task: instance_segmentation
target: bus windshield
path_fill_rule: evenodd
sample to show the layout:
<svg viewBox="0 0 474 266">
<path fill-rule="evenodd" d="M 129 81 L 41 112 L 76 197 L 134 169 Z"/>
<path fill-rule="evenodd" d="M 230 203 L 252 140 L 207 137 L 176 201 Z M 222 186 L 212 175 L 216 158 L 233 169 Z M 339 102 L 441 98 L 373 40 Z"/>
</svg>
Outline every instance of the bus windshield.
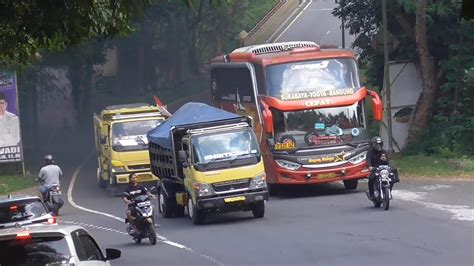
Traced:
<svg viewBox="0 0 474 266">
<path fill-rule="evenodd" d="M 325 145 L 329 145 L 340 144 L 363 141 L 367 141 L 367 132 L 364 125 L 364 116 L 362 111 L 363 105 L 363 101 L 349 106 L 284 112 L 277 110 L 273 110 L 273 116 L 275 132 L 275 150 L 288 150 L 315 147 Z"/>
<path fill-rule="evenodd" d="M 330 59 L 307 61 L 295 63 L 281 64 L 267 67 L 266 74 L 266 84 L 269 96 L 285 100 L 297 100 L 301 99 L 352 94 L 356 90 L 360 88 L 356 64 L 353 59 L 345 58 Z"/>
</svg>

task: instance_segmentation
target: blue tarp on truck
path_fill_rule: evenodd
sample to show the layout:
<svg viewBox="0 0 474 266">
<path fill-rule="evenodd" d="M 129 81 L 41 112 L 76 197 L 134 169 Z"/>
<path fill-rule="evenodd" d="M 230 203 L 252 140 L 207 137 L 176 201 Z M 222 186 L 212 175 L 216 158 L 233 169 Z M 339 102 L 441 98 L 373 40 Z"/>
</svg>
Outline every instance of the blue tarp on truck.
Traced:
<svg viewBox="0 0 474 266">
<path fill-rule="evenodd" d="M 203 103 L 193 102 L 189 102 L 180 107 L 172 116 L 163 123 L 147 133 L 148 141 L 170 150 L 172 146 L 171 139 L 171 129 L 183 127 L 184 128 L 193 128 L 193 125 L 211 123 L 218 121 L 224 123 L 228 120 L 241 119 L 246 119 L 241 116 L 208 105 Z"/>
</svg>

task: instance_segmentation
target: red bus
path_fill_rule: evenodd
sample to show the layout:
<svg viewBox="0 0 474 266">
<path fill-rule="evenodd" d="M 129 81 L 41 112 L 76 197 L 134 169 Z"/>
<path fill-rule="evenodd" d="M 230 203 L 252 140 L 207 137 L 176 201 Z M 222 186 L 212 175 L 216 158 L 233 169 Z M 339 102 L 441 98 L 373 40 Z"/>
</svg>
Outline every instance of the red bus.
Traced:
<svg viewBox="0 0 474 266">
<path fill-rule="evenodd" d="M 367 130 L 366 99 L 370 95 L 374 120 L 382 120 L 383 110 L 381 99 L 377 93 L 361 86 L 354 54 L 348 50 L 321 47 L 313 42 L 285 42 L 250 46 L 239 48 L 228 54 L 216 57 L 211 61 L 210 68 L 212 101 L 214 106 L 243 115 L 253 116 L 254 128 L 260 142 L 269 188 L 275 194 L 280 185 L 314 184 L 343 181 L 346 189 L 356 189 L 359 179 L 368 177 L 369 173 L 366 159 L 369 148 L 369 138 Z"/>
</svg>

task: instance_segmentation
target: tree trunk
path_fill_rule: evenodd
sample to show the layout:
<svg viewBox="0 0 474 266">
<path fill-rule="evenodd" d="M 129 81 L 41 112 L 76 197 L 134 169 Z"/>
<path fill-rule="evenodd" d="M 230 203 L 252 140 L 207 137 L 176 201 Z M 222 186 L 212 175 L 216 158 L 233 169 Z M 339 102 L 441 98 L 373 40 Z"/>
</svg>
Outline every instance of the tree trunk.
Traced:
<svg viewBox="0 0 474 266">
<path fill-rule="evenodd" d="M 436 82 L 436 77 L 434 67 L 434 63 L 432 60 L 428 45 L 426 24 L 427 6 L 427 0 L 418 0 L 417 5 L 416 16 L 415 35 L 418 55 L 421 69 L 422 79 L 422 92 L 418 101 L 410 129 L 410 133 L 409 140 L 412 141 L 416 139 L 419 133 L 428 127 L 431 119 L 434 100 L 437 85 Z"/>
</svg>

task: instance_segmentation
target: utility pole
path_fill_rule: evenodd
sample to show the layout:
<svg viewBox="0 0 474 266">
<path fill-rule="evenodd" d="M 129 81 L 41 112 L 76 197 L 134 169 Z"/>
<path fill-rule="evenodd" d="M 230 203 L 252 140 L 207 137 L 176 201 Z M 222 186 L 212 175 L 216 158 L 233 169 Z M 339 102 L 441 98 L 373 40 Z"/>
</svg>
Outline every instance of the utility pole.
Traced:
<svg viewBox="0 0 474 266">
<path fill-rule="evenodd" d="M 387 124 L 387 128 L 388 144 L 389 148 L 388 152 L 391 154 L 394 153 L 393 145 L 392 132 L 392 126 L 391 103 L 391 95 L 389 69 L 388 41 L 387 18 L 387 11 L 386 0 L 382 0 L 383 29 L 384 49 L 384 73 L 386 100 L 386 106 Z"/>
</svg>

